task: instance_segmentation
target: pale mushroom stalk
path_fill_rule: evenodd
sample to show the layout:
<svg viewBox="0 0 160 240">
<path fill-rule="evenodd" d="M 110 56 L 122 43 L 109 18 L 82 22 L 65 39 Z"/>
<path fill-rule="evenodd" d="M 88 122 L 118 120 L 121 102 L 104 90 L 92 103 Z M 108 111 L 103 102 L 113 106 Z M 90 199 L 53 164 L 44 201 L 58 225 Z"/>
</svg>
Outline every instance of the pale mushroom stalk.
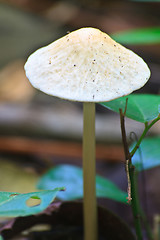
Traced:
<svg viewBox="0 0 160 240">
<path fill-rule="evenodd" d="M 97 212 L 96 191 L 96 181 L 95 177 L 96 173 L 95 144 L 95 103 L 88 102 L 84 102 L 83 105 L 83 180 L 84 202 L 84 210 L 83 208 L 84 216 L 84 228 L 85 230 L 84 235 L 84 239 L 87 240 L 97 240 L 98 233 L 97 220 Z"/>
<path fill-rule="evenodd" d="M 107 102 L 125 95 L 127 95 L 143 86 L 148 80 L 150 76 L 150 71 L 146 63 L 136 54 L 117 43 L 106 34 L 98 29 L 92 28 L 82 28 L 70 33 L 45 47 L 38 50 L 29 57 L 25 65 L 26 75 L 34 87 L 50 95 L 64 99 L 74 101 L 83 102 L 84 104 L 83 161 L 84 181 L 84 224 L 85 240 L 97 240 L 97 207 L 96 200 L 95 167 L 95 102 Z"/>
</svg>

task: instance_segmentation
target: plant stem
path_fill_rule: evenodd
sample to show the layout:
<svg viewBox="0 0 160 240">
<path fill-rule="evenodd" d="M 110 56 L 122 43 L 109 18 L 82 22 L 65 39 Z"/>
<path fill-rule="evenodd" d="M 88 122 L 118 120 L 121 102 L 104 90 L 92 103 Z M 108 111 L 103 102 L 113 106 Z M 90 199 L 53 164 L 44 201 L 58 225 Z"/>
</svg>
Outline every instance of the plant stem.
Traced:
<svg viewBox="0 0 160 240">
<path fill-rule="evenodd" d="M 97 240 L 98 236 L 97 223 L 97 212 L 96 191 L 96 184 L 95 180 L 96 170 L 95 149 L 95 103 L 91 103 L 85 102 L 83 104 L 83 179 L 84 201 L 84 210 L 83 208 L 84 214 L 84 239 L 87 240 Z"/>
<path fill-rule="evenodd" d="M 129 164 L 129 172 L 131 184 L 131 194 L 132 198 L 131 202 L 132 212 L 133 214 L 135 227 L 138 240 L 142 240 L 143 239 L 141 225 L 141 209 L 138 195 L 137 178 L 135 171 L 135 167 L 133 166 L 131 162 Z"/>
<path fill-rule="evenodd" d="M 135 169 L 133 165 L 132 166 L 131 157 L 127 141 L 125 126 L 125 111 L 123 114 L 122 109 L 120 109 L 120 116 L 121 126 L 122 138 L 124 149 L 126 161 L 126 170 L 128 171 L 127 174 L 129 174 L 128 185 L 128 202 L 131 202 L 132 211 L 134 219 L 134 223 L 136 231 L 137 238 L 138 240 L 142 240 L 143 239 L 142 234 L 140 214 L 140 204 L 138 196 L 137 183 L 137 179 L 135 175 Z"/>
<path fill-rule="evenodd" d="M 141 225 L 141 220 L 143 221 L 146 231 L 149 240 L 153 240 L 153 236 L 149 225 L 145 215 L 141 207 L 139 199 L 137 181 L 137 173 L 134 166 L 132 164 L 132 158 L 136 151 L 139 147 L 142 141 L 146 134 L 149 130 L 156 122 L 160 120 L 160 115 L 149 124 L 147 123 L 145 124 L 145 128 L 142 134 L 134 148 L 130 153 L 127 141 L 125 126 L 125 119 L 124 121 L 127 105 L 127 101 L 126 103 L 126 107 L 124 113 L 123 113 L 121 108 L 120 110 L 121 130 L 122 134 L 122 138 L 124 149 L 126 160 L 126 169 L 128 170 L 127 175 L 129 175 L 129 184 L 128 182 L 129 187 L 128 192 L 128 201 L 131 201 L 132 212 L 133 214 L 135 227 L 138 240 L 142 240 L 143 239 Z"/>
<path fill-rule="evenodd" d="M 141 231 L 141 229 L 139 229 L 141 226 L 141 222 L 142 220 L 146 231 L 147 236 L 149 240 L 153 240 L 153 236 L 149 225 L 145 215 L 142 209 L 140 204 L 138 192 L 137 179 L 137 173 L 135 168 L 130 162 L 129 170 L 130 174 L 131 188 L 131 195 L 135 196 L 132 199 L 131 205 L 134 218 L 135 227 L 136 229 L 136 233 L 140 233 Z M 138 238 L 138 240 L 141 239 L 143 239 L 142 233 L 141 232 L 141 236 L 137 234 Z"/>
</svg>

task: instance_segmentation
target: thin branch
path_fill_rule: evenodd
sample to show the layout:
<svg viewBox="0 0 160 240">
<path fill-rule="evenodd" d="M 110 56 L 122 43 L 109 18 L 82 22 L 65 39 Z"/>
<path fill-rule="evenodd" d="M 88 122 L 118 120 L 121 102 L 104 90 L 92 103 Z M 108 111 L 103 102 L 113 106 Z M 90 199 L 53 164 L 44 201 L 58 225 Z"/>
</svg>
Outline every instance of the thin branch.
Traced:
<svg viewBox="0 0 160 240">
<path fill-rule="evenodd" d="M 127 199 L 128 201 L 126 202 L 130 203 L 132 199 L 131 192 L 131 184 L 129 170 L 129 166 L 131 162 L 131 159 L 129 150 L 127 140 L 125 126 L 125 115 L 127 107 L 126 108 L 125 106 L 125 110 L 123 114 L 122 109 L 119 110 L 120 112 L 121 127 L 122 139 L 123 144 L 124 148 L 125 156 L 125 166 L 127 178 L 128 185 L 127 190 L 128 195 Z M 127 106 L 127 100 L 126 102 L 126 106 Z"/>
<path fill-rule="evenodd" d="M 128 196 L 127 198 L 129 203 L 131 203 L 132 211 L 134 219 L 135 227 L 138 240 L 142 240 L 143 239 L 142 234 L 141 224 L 140 211 L 140 205 L 138 197 L 137 182 L 135 175 L 135 169 L 133 165 L 132 166 L 131 157 L 127 141 L 125 126 L 125 117 L 127 106 L 127 100 L 126 103 L 124 114 L 122 111 L 122 109 L 119 110 L 120 112 L 121 129 L 122 135 L 122 140 L 124 148 L 125 155 L 126 161 L 126 168 L 128 183 Z"/>
<path fill-rule="evenodd" d="M 125 156 L 126 160 L 130 160 L 130 156 L 127 140 L 125 126 L 125 122 L 124 124 L 125 120 L 125 114 L 124 116 L 125 111 L 123 114 L 122 109 L 119 109 L 120 113 L 121 128 L 122 138 L 122 140 L 124 148 Z"/>
<path fill-rule="evenodd" d="M 160 120 L 160 115 L 149 124 L 145 124 L 145 128 L 142 134 L 136 144 L 134 148 L 131 152 L 131 154 L 130 152 L 131 159 L 139 147 L 142 141 L 149 130 L 154 124 Z"/>
<path fill-rule="evenodd" d="M 149 240 L 153 239 L 152 233 L 149 225 L 145 215 L 141 208 L 139 200 L 138 192 L 137 179 L 137 174 L 135 168 L 132 164 L 132 160 L 131 162 L 132 157 L 136 151 L 139 147 L 140 144 L 147 132 L 156 122 L 160 120 L 160 115 L 149 124 L 147 122 L 145 125 L 145 130 L 144 130 L 135 147 L 130 154 L 129 149 L 127 141 L 125 126 L 125 119 L 126 107 L 125 106 L 125 110 L 123 114 L 122 109 L 119 110 L 120 114 L 122 138 L 124 149 L 126 161 L 126 168 L 128 183 L 128 202 L 131 202 L 132 211 L 134 219 L 135 226 L 137 237 L 138 240 L 142 240 L 143 239 L 141 225 L 141 220 L 143 220 L 146 229 L 147 235 Z M 127 106 L 127 102 L 126 101 L 126 106 Z"/>
</svg>

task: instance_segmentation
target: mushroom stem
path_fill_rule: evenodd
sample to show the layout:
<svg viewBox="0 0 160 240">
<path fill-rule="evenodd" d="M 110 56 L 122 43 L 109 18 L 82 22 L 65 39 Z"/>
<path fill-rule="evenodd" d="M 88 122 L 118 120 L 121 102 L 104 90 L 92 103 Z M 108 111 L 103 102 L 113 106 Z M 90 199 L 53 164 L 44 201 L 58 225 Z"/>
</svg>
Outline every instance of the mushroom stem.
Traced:
<svg viewBox="0 0 160 240">
<path fill-rule="evenodd" d="M 84 205 L 83 209 L 84 213 L 84 239 L 87 240 L 97 240 L 98 231 L 97 228 L 97 212 L 96 191 L 96 184 L 95 180 L 96 170 L 95 149 L 95 103 L 88 102 L 84 102 L 83 105 L 83 179 L 84 201 Z"/>
</svg>

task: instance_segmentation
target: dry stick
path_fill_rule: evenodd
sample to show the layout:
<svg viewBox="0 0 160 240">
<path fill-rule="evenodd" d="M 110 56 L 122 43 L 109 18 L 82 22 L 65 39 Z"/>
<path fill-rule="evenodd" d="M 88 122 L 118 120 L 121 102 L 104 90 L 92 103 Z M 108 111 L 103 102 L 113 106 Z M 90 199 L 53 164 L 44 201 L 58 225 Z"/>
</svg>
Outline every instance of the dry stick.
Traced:
<svg viewBox="0 0 160 240">
<path fill-rule="evenodd" d="M 96 172 L 95 148 L 95 103 L 90 103 L 84 102 L 83 105 L 83 159 L 83 178 L 84 200 L 84 239 L 87 240 L 98 240 L 97 213 L 96 190 L 96 184 L 95 180 Z"/>
<path fill-rule="evenodd" d="M 75 159 L 76 161 L 76 158 L 82 158 L 82 147 L 81 143 L 77 142 L 57 140 L 43 140 L 33 139 L 22 137 L 6 136 L 8 137 L 2 136 L 4 137 L 0 137 L 0 152 L 14 153 L 23 154 L 35 154 L 51 156 L 64 157 L 64 160 L 68 161 L 67 157 Z M 108 161 L 108 160 L 117 162 L 118 161 L 122 162 L 124 160 L 124 156 L 123 147 L 116 145 L 112 145 L 106 146 L 108 145 L 101 143 L 96 145 L 96 157 L 98 161 Z"/>
<path fill-rule="evenodd" d="M 142 240 L 143 239 L 141 226 L 140 211 L 140 205 L 138 195 L 137 186 L 137 182 L 135 176 L 135 169 L 133 165 L 132 166 L 131 158 L 127 141 L 125 126 L 125 119 L 126 107 L 124 113 L 123 113 L 121 108 L 120 110 L 121 130 L 122 134 L 122 138 L 124 149 L 126 161 L 126 169 L 128 177 L 128 202 L 131 202 L 132 211 L 134 219 L 134 221 L 137 237 L 138 240 Z M 126 105 L 127 107 L 127 103 L 126 101 Z"/>
</svg>

